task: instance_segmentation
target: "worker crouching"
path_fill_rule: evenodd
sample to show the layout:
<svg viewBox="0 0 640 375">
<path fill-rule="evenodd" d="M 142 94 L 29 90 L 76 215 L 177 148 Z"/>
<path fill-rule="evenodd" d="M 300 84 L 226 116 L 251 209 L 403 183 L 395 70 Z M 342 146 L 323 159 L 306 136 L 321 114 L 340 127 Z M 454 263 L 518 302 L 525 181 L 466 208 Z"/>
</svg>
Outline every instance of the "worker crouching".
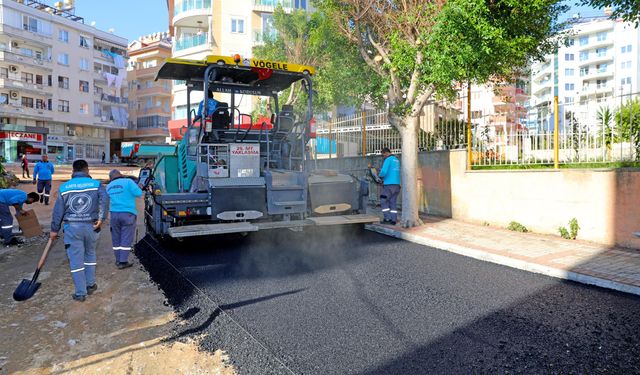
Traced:
<svg viewBox="0 0 640 375">
<path fill-rule="evenodd" d="M 131 179 L 124 176 L 117 170 L 112 170 L 109 174 L 110 182 L 107 186 L 107 190 L 110 200 L 110 215 L 112 244 L 116 262 L 116 266 L 120 269 L 128 268 L 133 265 L 128 261 L 129 252 L 131 252 L 135 236 L 137 215 L 136 202 L 136 198 L 142 196 L 142 191 L 138 185 Z"/>
</svg>

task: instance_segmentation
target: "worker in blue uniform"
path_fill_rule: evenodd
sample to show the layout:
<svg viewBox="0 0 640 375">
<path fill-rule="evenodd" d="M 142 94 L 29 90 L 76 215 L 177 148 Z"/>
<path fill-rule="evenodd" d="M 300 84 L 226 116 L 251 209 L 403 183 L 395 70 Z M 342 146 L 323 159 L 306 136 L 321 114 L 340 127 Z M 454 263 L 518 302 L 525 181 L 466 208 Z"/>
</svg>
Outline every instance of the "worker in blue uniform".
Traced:
<svg viewBox="0 0 640 375">
<path fill-rule="evenodd" d="M 71 298 L 77 301 L 83 302 L 88 294 L 92 294 L 97 288 L 95 275 L 96 271 L 96 248 L 100 229 L 106 214 L 107 195 L 105 189 L 98 180 L 92 179 L 89 174 L 89 168 L 86 160 L 75 160 L 72 166 L 73 170 L 72 179 L 62 184 L 59 189 L 52 216 L 50 239 L 56 239 L 61 228 L 64 228 L 64 243 L 70 265 L 72 278 L 75 285 L 75 291 Z"/>
<path fill-rule="evenodd" d="M 205 118 L 211 117 L 213 113 L 214 113 L 218 106 L 218 101 L 214 99 L 213 92 L 209 90 L 207 97 L 207 111 L 205 115 Z M 204 99 L 199 104 L 196 117 L 194 119 L 195 122 L 203 117 L 204 107 Z"/>
<path fill-rule="evenodd" d="M 383 191 L 380 197 L 381 199 L 381 206 L 384 218 L 382 223 L 396 225 L 397 219 L 397 198 L 400 192 L 401 186 L 401 175 L 400 162 L 396 156 L 392 154 L 389 148 L 386 147 L 381 150 L 384 157 L 383 165 L 379 174 L 379 177 L 383 179 Z"/>
<path fill-rule="evenodd" d="M 136 202 L 136 198 L 142 196 L 142 191 L 138 185 L 130 178 L 123 176 L 119 171 L 114 169 L 109 174 L 110 182 L 107 186 L 107 192 L 110 202 L 110 219 L 111 227 L 112 245 L 116 261 L 115 262 L 118 269 L 124 269 L 132 266 L 132 263 L 128 262 L 128 256 L 132 249 L 135 235 L 137 214 Z"/>
<path fill-rule="evenodd" d="M 4 245 L 8 246 L 22 243 L 22 241 L 14 237 L 12 233 L 13 225 L 13 218 L 10 211 L 9 206 L 13 206 L 16 212 L 15 215 L 26 215 L 22 208 L 22 204 L 31 204 L 39 199 L 39 195 L 35 192 L 27 193 L 23 191 L 15 189 L 0 189 L 0 231 L 4 241 Z"/>
<path fill-rule="evenodd" d="M 50 194 L 52 182 L 52 176 L 55 172 L 54 165 L 48 161 L 48 155 L 43 155 L 41 160 L 37 162 L 34 168 L 33 177 L 33 182 L 35 185 L 37 180 L 37 190 L 40 195 L 40 204 L 44 201 L 45 205 L 49 205 Z"/>
</svg>

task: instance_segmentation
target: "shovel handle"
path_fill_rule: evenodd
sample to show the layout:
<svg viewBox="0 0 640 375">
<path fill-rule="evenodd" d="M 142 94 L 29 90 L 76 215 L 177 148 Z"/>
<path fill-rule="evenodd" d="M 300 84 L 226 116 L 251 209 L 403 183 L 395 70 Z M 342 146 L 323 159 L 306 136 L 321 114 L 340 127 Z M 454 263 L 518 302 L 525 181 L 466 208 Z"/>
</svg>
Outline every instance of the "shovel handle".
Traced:
<svg viewBox="0 0 640 375">
<path fill-rule="evenodd" d="M 40 269 L 43 267 L 48 255 L 49 251 L 52 246 L 53 242 L 53 239 L 49 238 L 44 250 L 42 256 L 41 256 L 37 266 L 36 273 L 39 273 Z"/>
</svg>

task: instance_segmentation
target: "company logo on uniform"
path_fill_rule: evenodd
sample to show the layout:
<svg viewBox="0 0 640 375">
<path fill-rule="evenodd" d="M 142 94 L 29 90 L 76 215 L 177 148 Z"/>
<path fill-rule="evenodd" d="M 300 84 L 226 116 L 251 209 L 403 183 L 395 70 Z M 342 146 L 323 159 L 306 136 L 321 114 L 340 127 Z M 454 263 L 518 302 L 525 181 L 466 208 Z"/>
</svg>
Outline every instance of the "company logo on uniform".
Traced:
<svg viewBox="0 0 640 375">
<path fill-rule="evenodd" d="M 72 196 L 69 203 L 69 207 L 72 212 L 76 214 L 84 214 L 89 212 L 92 204 L 92 198 L 88 194 L 84 193 L 80 193 Z"/>
</svg>

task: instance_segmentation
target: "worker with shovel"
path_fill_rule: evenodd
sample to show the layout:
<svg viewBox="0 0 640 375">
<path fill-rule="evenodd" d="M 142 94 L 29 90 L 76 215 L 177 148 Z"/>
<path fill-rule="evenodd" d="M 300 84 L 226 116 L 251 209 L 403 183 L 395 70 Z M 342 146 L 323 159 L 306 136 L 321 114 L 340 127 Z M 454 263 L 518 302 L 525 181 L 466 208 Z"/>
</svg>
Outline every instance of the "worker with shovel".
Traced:
<svg viewBox="0 0 640 375">
<path fill-rule="evenodd" d="M 73 170 L 72 179 L 64 183 L 60 187 L 53 211 L 50 236 L 51 240 L 55 240 L 62 226 L 64 230 L 64 242 L 68 257 L 73 281 L 75 285 L 75 293 L 71 296 L 74 300 L 83 302 L 88 294 L 92 294 L 97 288 L 95 277 L 96 267 L 96 249 L 100 228 L 105 218 L 107 199 L 106 191 L 99 181 L 90 178 L 88 163 L 84 160 L 75 160 L 72 166 Z"/>
<path fill-rule="evenodd" d="M 12 232 L 13 224 L 13 218 L 10 211 L 9 206 L 14 206 L 16 212 L 16 216 L 25 214 L 22 209 L 22 204 L 31 204 L 39 199 L 39 195 L 37 193 L 33 192 L 27 194 L 23 191 L 15 189 L 0 189 L 0 227 L 5 246 L 20 244 L 22 241 L 14 237 Z"/>
</svg>

